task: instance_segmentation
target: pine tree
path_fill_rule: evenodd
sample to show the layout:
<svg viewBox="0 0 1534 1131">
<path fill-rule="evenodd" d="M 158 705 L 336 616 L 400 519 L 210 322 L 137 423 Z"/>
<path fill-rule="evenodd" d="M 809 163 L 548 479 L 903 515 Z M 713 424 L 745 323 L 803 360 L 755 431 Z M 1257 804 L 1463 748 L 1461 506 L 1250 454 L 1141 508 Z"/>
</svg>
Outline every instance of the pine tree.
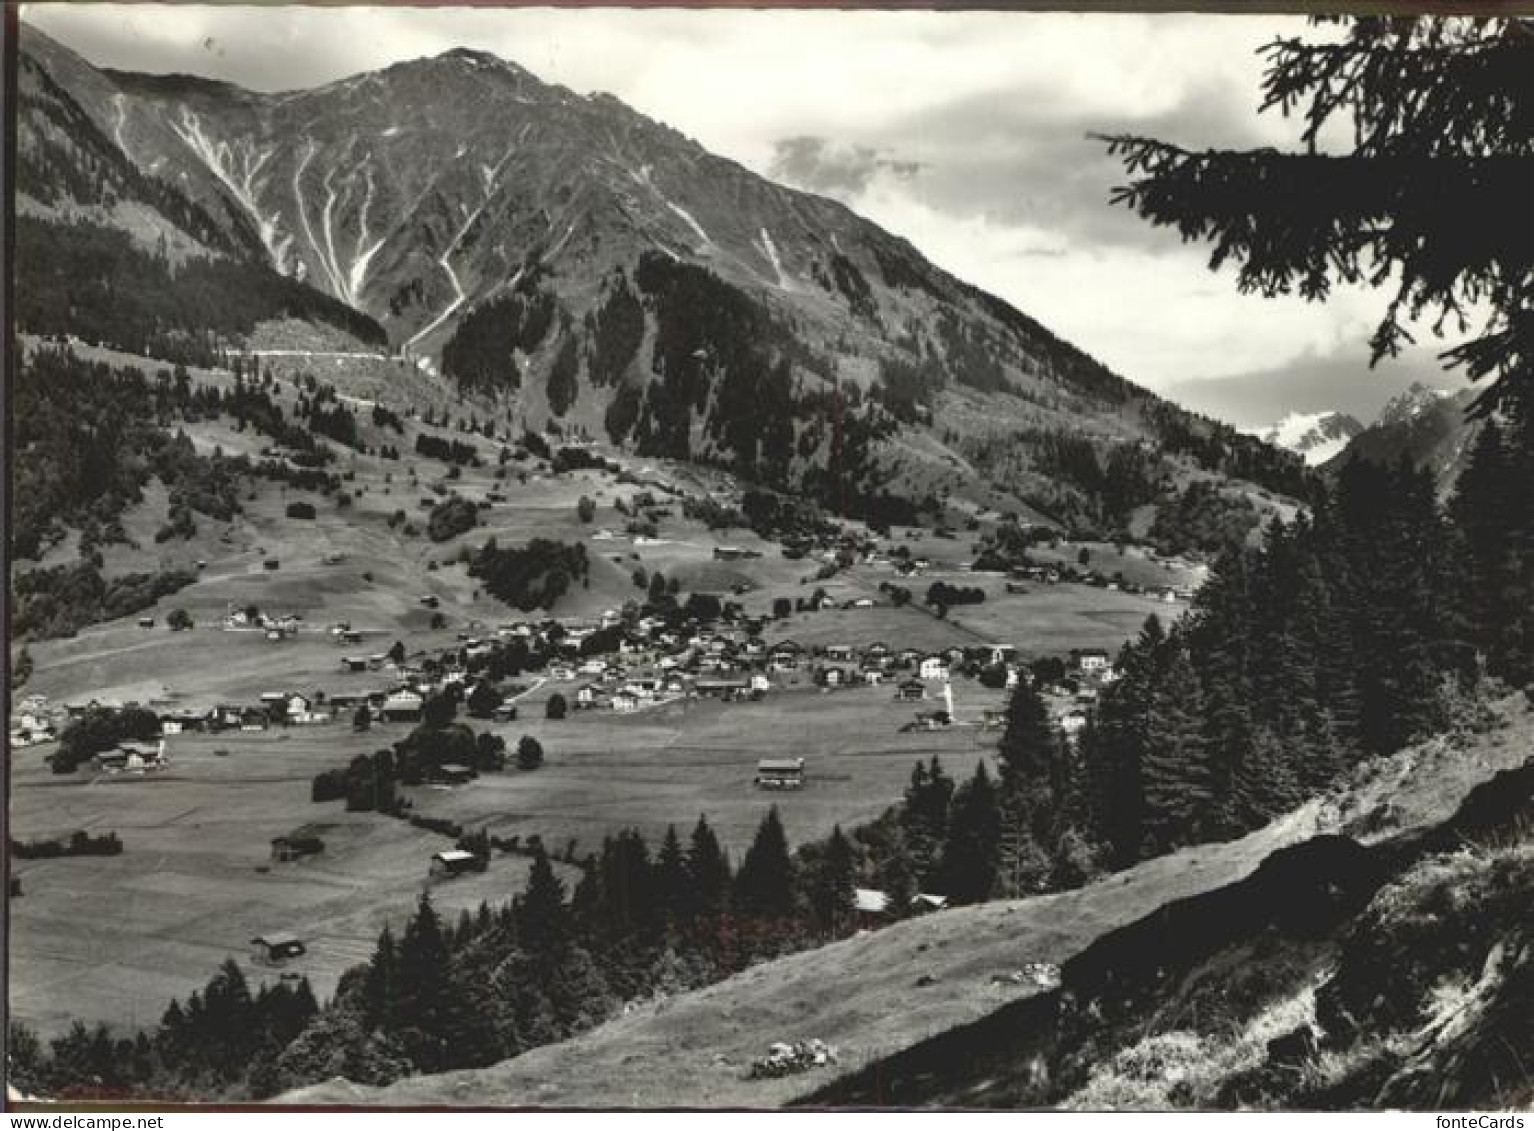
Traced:
<svg viewBox="0 0 1534 1131">
<path fill-rule="evenodd" d="M 547 957 L 556 954 L 569 935 L 569 928 L 564 886 L 555 873 L 543 847 L 540 842 L 535 848 L 526 888 L 518 904 L 517 926 L 519 938 L 524 948 L 535 957 Z"/>
<path fill-rule="evenodd" d="M 687 862 L 694 906 L 699 915 L 712 918 L 727 910 L 732 881 L 730 865 L 714 833 L 704 817 L 700 816 L 691 836 Z"/>
<path fill-rule="evenodd" d="M 812 908 L 818 924 L 833 935 L 841 935 L 852 924 L 855 907 L 855 890 L 857 875 L 857 852 L 838 824 L 826 843 L 824 853 L 816 873 L 813 891 Z"/>
<path fill-rule="evenodd" d="M 1202 689 L 1181 639 L 1173 637 L 1164 647 L 1146 721 L 1146 740 L 1142 755 L 1144 810 L 1142 855 L 1154 855 L 1201 838 L 1213 812 L 1213 796 L 1207 750 L 1204 743 Z"/>
<path fill-rule="evenodd" d="M 1263 107 L 1302 113 L 1301 152 L 1190 150 L 1152 139 L 1123 136 L 1109 139 L 1110 151 L 1123 157 L 1132 182 L 1112 195 L 1153 224 L 1175 226 L 1185 237 L 1213 244 L 1212 268 L 1236 262 L 1240 289 L 1270 295 L 1296 292 L 1315 302 L 1330 297 L 1333 282 L 1366 282 L 1395 289 L 1370 344 L 1375 359 L 1393 354 L 1411 338 L 1406 321 L 1437 316 L 1439 324 L 1485 315 L 1480 334 L 1447 354 L 1473 378 L 1495 377 L 1477 407 L 1485 413 L 1519 399 L 1534 400 L 1534 321 L 1528 317 L 1529 242 L 1514 235 L 1526 229 L 1527 163 L 1534 123 L 1528 111 L 1527 80 L 1534 61 L 1534 40 L 1519 19 L 1452 19 L 1424 17 L 1353 17 L 1340 41 L 1282 38 L 1267 48 Z M 1352 139 L 1345 152 L 1321 152 L 1315 144 L 1323 131 L 1340 126 Z"/>
<path fill-rule="evenodd" d="M 427 894 L 422 894 L 417 911 L 405 928 L 397 952 L 398 991 L 397 1008 L 407 1047 L 414 1063 L 424 1071 L 440 1070 L 446 1063 L 448 1041 L 452 1038 L 447 1023 L 450 1012 L 449 985 L 449 955 L 440 920 Z"/>
<path fill-rule="evenodd" d="M 734 905 L 737 912 L 745 917 L 768 918 L 788 918 L 795 910 L 793 863 L 789 854 L 786 836 L 775 804 L 765 816 L 735 878 Z"/>
<path fill-rule="evenodd" d="M 991 898 L 997 886 L 997 860 L 1001 829 L 1001 812 L 996 790 L 983 763 L 978 763 L 973 777 L 959 787 L 954 796 L 950 826 L 940 865 L 940 878 L 943 892 L 957 903 L 973 903 Z"/>
<path fill-rule="evenodd" d="M 363 999 L 365 1007 L 365 1020 L 372 1027 L 390 1031 L 400 1022 L 398 999 L 399 985 L 398 956 L 391 928 L 386 924 L 379 936 L 363 982 Z"/>
<path fill-rule="evenodd" d="M 688 862 L 674 825 L 669 825 L 655 861 L 655 885 L 659 907 L 664 915 L 673 923 L 683 922 L 691 917 L 695 904 L 688 868 Z"/>
</svg>

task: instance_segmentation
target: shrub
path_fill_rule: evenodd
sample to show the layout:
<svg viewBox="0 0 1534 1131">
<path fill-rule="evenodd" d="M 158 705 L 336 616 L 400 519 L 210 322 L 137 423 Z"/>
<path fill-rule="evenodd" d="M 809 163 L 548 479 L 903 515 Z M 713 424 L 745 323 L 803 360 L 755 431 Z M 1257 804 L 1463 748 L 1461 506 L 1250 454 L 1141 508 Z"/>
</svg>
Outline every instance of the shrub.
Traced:
<svg viewBox="0 0 1534 1131">
<path fill-rule="evenodd" d="M 530 736 L 523 736 L 519 741 L 516 754 L 518 768 L 525 771 L 535 770 L 543 764 L 544 754 L 541 744 L 534 738 Z"/>
</svg>

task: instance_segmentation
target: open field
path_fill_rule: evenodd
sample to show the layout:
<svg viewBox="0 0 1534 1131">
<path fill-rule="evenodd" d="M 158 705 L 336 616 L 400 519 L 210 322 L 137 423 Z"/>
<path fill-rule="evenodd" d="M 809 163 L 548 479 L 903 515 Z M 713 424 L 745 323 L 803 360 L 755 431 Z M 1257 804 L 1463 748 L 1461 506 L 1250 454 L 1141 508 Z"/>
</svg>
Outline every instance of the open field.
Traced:
<svg viewBox="0 0 1534 1131">
<path fill-rule="evenodd" d="M 888 686 L 823 693 L 807 686 L 772 694 L 761 702 L 732 704 L 703 700 L 667 704 L 626 715 L 604 710 L 574 712 L 564 722 L 547 722 L 536 707 L 525 712 L 530 720 L 495 728 L 513 747 L 520 734 L 533 734 L 545 747 L 548 762 L 538 772 L 491 774 L 461 789 L 415 791 L 417 811 L 507 835 L 537 833 L 561 852 L 569 838 L 578 839 L 582 853 L 596 848 L 603 835 L 632 825 L 655 844 L 669 823 L 684 835 L 703 813 L 738 864 L 769 805 L 778 805 L 791 844 L 823 836 L 836 824 L 846 827 L 875 817 L 901 796 L 915 760 L 939 756 L 953 775 L 967 774 L 994 750 L 997 732 L 967 725 L 943 731 L 896 732 L 923 704 L 894 702 Z M 802 790 L 765 792 L 752 785 L 758 758 L 804 756 L 807 782 Z M 955 689 L 960 720 L 978 719 L 983 709 L 1001 705 L 1001 694 L 967 682 Z"/>
<path fill-rule="evenodd" d="M 286 930 L 305 940 L 310 952 L 283 969 L 308 976 L 320 996 L 331 994 L 342 971 L 367 957 L 384 923 L 401 925 L 426 887 L 430 855 L 451 844 L 443 837 L 376 814 L 345 813 L 340 802 L 317 805 L 309 801 L 310 780 L 317 770 L 342 763 L 361 747 L 342 726 L 299 732 L 189 736 L 169 740 L 173 766 L 161 774 L 55 778 L 32 750 L 12 762 L 12 836 L 24 841 L 78 830 L 117 831 L 125 846 L 121 856 L 14 861 L 25 894 L 10 903 L 11 1015 L 50 1034 L 78 1019 L 130 1027 L 156 1021 L 170 999 L 200 987 L 227 956 L 239 958 L 252 978 L 275 975 L 247 961 L 251 937 Z M 497 855 L 488 872 L 430 886 L 434 902 L 445 914 L 511 898 L 526 884 L 526 858 Z M 308 822 L 323 826 L 324 855 L 299 862 L 271 863 L 269 840 Z"/>
</svg>

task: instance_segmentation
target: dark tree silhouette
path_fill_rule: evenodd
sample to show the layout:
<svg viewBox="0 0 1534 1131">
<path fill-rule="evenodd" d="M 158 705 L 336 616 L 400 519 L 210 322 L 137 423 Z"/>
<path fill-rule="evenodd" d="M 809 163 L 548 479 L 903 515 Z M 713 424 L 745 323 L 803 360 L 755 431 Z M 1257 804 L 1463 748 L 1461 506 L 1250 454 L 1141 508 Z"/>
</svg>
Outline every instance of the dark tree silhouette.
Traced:
<svg viewBox="0 0 1534 1131">
<path fill-rule="evenodd" d="M 1480 332 L 1444 355 L 1472 379 L 1494 378 L 1476 405 L 1482 413 L 1534 394 L 1534 245 L 1526 206 L 1534 193 L 1534 36 L 1520 18 L 1468 19 L 1370 17 L 1351 19 L 1339 43 L 1284 37 L 1267 45 L 1262 107 L 1301 117 L 1303 152 L 1187 150 L 1163 141 L 1124 135 L 1104 139 L 1132 178 L 1111 197 L 1157 225 L 1174 226 L 1185 239 L 1212 243 L 1212 268 L 1236 261 L 1241 290 L 1266 295 L 1293 293 L 1323 301 L 1338 283 L 1393 287 L 1390 303 L 1370 342 L 1373 361 L 1395 353 L 1413 338 L 1408 324 L 1423 316 L 1463 329 L 1484 310 Z M 1353 144 L 1343 152 L 1326 152 L 1323 130 L 1339 122 L 1350 130 Z"/>
</svg>

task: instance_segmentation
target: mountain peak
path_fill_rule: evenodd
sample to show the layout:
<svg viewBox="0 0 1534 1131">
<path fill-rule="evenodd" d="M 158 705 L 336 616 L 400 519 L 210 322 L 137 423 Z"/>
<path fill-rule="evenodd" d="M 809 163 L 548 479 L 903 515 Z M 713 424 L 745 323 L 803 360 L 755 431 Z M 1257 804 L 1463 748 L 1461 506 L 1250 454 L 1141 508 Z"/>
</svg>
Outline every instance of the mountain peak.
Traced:
<svg viewBox="0 0 1534 1131">
<path fill-rule="evenodd" d="M 1453 395 L 1453 391 L 1429 386 L 1417 380 L 1406 391 L 1392 398 L 1382 409 L 1377 421 L 1378 425 L 1390 425 L 1408 422 L 1418 416 L 1426 409 L 1440 400 Z"/>
<path fill-rule="evenodd" d="M 1324 463 L 1344 449 L 1351 438 L 1363 430 L 1363 425 L 1350 415 L 1338 412 L 1299 413 L 1292 412 L 1276 424 L 1256 429 L 1252 432 L 1268 443 L 1294 452 L 1302 456 L 1309 465 L 1314 466 Z"/>
</svg>

